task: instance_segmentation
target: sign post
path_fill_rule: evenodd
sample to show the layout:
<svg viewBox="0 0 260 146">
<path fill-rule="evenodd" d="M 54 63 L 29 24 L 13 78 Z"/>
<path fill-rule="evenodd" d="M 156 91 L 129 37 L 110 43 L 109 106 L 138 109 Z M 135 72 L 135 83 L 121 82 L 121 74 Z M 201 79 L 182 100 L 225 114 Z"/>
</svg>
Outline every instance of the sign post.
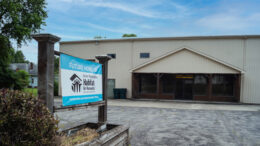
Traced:
<svg viewBox="0 0 260 146">
<path fill-rule="evenodd" d="M 51 113 L 53 113 L 53 106 L 54 82 L 54 44 L 60 40 L 60 38 L 51 34 L 37 34 L 32 36 L 37 42 L 38 40 L 38 93 L 39 99 L 43 101 L 46 106 L 47 106 Z"/>
<path fill-rule="evenodd" d="M 108 66 L 108 61 L 112 58 L 110 57 L 105 55 L 103 56 L 96 56 L 96 59 L 98 59 L 100 64 L 102 64 L 103 80 L 102 78 L 103 84 L 102 83 L 103 88 L 102 86 L 103 99 L 105 102 L 105 104 L 101 106 L 98 107 L 98 123 L 101 129 L 102 130 L 106 128 L 107 118 L 107 91 L 106 93 L 107 89 L 107 82 Z M 104 128 L 103 126 L 104 124 Z"/>
<path fill-rule="evenodd" d="M 112 58 L 106 55 L 102 56 L 96 56 L 96 59 L 98 59 L 99 63 L 92 62 L 65 54 L 55 51 L 54 50 L 54 44 L 60 40 L 60 38 L 56 36 L 49 34 L 39 34 L 31 36 L 38 42 L 38 93 L 39 99 L 43 101 L 52 114 L 54 111 L 54 100 L 53 96 L 54 92 L 54 54 L 60 56 L 61 77 L 62 97 L 62 103 L 63 107 L 59 108 L 55 108 L 55 111 L 59 109 L 67 109 L 81 106 L 74 106 L 81 104 L 84 106 L 98 106 L 98 120 L 99 130 L 102 131 L 106 129 L 107 119 L 107 85 L 108 65 L 108 61 Z"/>
</svg>

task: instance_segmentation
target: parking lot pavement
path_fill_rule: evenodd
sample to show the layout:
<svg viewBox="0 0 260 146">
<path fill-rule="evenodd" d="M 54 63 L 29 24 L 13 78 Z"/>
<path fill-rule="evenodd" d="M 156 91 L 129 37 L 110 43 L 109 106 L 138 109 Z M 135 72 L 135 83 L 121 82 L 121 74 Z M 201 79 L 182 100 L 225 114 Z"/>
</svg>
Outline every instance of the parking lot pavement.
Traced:
<svg viewBox="0 0 260 146">
<path fill-rule="evenodd" d="M 224 110 L 220 108 L 224 105 L 218 105 L 219 109 L 197 109 L 165 108 L 151 107 L 125 106 L 121 104 L 121 106 L 115 106 L 110 103 L 108 109 L 108 122 L 116 124 L 125 124 L 130 126 L 131 145 L 135 146 L 144 145 L 225 145 L 229 146 L 236 145 L 260 145 L 260 112 L 254 108 L 246 111 L 245 109 L 240 111 L 235 108 L 237 110 Z M 97 122 L 97 107 L 92 108 L 84 109 L 80 109 L 72 111 L 65 111 L 56 113 L 60 120 L 60 129 L 71 127 L 88 122 Z"/>
</svg>

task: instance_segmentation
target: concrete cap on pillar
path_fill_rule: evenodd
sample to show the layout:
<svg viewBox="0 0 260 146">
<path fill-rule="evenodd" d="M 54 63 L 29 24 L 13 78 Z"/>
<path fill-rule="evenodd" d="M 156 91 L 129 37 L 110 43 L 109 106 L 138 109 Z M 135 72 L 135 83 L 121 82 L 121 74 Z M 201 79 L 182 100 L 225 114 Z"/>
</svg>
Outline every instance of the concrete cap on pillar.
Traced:
<svg viewBox="0 0 260 146">
<path fill-rule="evenodd" d="M 39 42 L 44 41 L 49 41 L 54 43 L 59 41 L 60 39 L 60 37 L 50 34 L 46 33 L 42 33 L 44 34 L 35 34 L 31 36 L 35 39 L 35 40 Z"/>
<path fill-rule="evenodd" d="M 97 59 L 103 61 L 107 61 L 111 59 L 111 57 L 106 55 L 99 55 L 94 57 Z"/>
</svg>

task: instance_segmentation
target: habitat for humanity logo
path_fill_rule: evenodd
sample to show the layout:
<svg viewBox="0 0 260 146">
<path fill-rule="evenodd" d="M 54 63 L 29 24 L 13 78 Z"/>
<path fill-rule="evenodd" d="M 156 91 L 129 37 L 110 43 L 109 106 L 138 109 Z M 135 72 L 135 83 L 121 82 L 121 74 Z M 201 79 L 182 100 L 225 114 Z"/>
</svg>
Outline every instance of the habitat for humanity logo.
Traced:
<svg viewBox="0 0 260 146">
<path fill-rule="evenodd" d="M 81 87 L 82 83 L 81 82 L 82 80 L 75 74 L 73 74 L 70 78 L 71 82 L 72 80 L 72 84 L 71 88 L 72 86 L 72 91 L 75 92 L 80 92 Z"/>
</svg>

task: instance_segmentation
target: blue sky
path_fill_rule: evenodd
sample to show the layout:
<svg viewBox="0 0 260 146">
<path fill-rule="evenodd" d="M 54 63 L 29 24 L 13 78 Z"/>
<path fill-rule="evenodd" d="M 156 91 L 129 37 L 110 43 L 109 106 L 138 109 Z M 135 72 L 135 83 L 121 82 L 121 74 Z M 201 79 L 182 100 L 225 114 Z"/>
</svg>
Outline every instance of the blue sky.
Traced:
<svg viewBox="0 0 260 146">
<path fill-rule="evenodd" d="M 134 33 L 138 35 L 138 37 L 153 37 L 176 36 L 219 35 L 235 35 L 256 34 L 260 34 L 260 0 L 47 0 L 48 18 L 45 20 L 47 25 L 43 27 L 42 33 L 52 33 L 62 38 L 62 41 L 93 39 L 94 36 L 102 36 L 108 38 L 121 38 L 122 34 L 127 33 Z M 19 48 L 15 48 L 23 51 L 27 59 L 34 62 L 37 62 L 37 42 L 33 40 Z M 59 49 L 58 43 L 54 48 Z"/>
</svg>

